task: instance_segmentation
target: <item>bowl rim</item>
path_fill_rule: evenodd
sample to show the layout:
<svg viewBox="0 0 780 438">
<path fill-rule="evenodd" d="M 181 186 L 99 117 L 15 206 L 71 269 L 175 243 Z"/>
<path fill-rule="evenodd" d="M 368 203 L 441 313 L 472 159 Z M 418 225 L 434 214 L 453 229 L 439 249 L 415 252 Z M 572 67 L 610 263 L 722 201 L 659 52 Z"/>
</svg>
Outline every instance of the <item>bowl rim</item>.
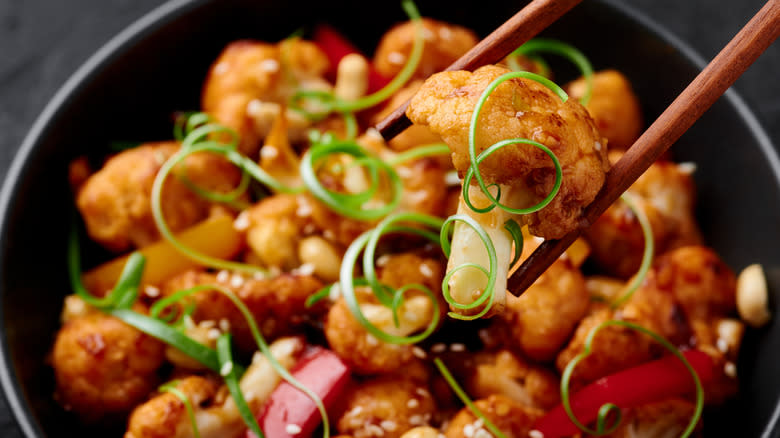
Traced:
<svg viewBox="0 0 780 438">
<path fill-rule="evenodd" d="M 25 136 L 10 165 L 0 190 L 0 247 L 5 247 L 7 242 L 7 223 L 9 219 L 9 207 L 19 195 L 18 190 L 19 182 L 29 171 L 29 158 L 39 146 L 40 140 L 46 135 L 50 125 L 64 111 L 91 79 L 134 46 L 136 42 L 155 30 L 167 25 L 182 16 L 215 0 L 168 0 L 140 17 L 106 42 L 78 68 L 56 92 L 46 105 Z M 31 438 L 41 438 L 45 437 L 22 390 L 10 356 L 7 333 L 4 329 L 6 320 L 2 300 L 0 300 L 0 384 L 5 399 L 16 423 L 24 436 Z M 637 23 L 655 37 L 669 45 L 697 69 L 702 70 L 707 64 L 705 58 L 675 34 L 637 8 L 619 0 L 597 0 Z M 754 137 L 772 172 L 776 182 L 780 187 L 780 158 L 770 138 L 753 112 L 736 90 L 732 87 L 725 92 L 723 97 L 745 123 Z M 768 438 L 777 430 L 780 419 L 780 403 L 776 402 L 775 407 L 761 435 L 762 438 Z M 7 292 L 0 284 L 0 297 Z M 0 265 L 0 277 L 4 269 Z"/>
</svg>

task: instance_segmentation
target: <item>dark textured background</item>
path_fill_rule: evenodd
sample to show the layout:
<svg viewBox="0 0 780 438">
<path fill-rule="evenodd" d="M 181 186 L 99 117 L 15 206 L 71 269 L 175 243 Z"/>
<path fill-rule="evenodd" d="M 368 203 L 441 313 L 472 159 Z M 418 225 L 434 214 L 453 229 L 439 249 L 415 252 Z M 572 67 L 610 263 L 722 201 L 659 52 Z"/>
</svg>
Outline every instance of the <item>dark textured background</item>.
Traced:
<svg viewBox="0 0 780 438">
<path fill-rule="evenodd" d="M 4 177 L 9 164 L 29 128 L 48 101 L 69 76 L 94 52 L 110 38 L 134 20 L 164 1 L 156 0 L 0 0 L 0 178 Z M 688 43 L 708 61 L 763 4 L 763 0 L 625 0 L 646 13 Z M 780 144 L 780 43 L 776 43 L 734 86 L 753 110 L 775 144 Z M 0 438 L 18 438 L 22 436 L 7 410 L 4 400 L 0 397 Z"/>
</svg>

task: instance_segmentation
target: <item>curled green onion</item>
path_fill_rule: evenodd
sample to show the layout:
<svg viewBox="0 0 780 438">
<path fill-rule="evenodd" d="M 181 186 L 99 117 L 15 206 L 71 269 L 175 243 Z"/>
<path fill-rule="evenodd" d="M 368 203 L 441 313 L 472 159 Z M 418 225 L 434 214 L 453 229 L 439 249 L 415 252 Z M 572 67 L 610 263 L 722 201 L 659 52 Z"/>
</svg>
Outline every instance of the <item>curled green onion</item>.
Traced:
<svg viewBox="0 0 780 438">
<path fill-rule="evenodd" d="M 572 46 L 559 40 L 540 38 L 536 38 L 527 42 L 514 51 L 509 56 L 510 59 L 519 55 L 528 55 L 534 53 L 549 53 L 561 56 L 572 62 L 580 71 L 584 77 L 586 82 L 586 91 L 579 102 L 584 106 L 588 103 L 592 94 L 593 84 L 593 69 L 591 64 L 587 57 L 579 50 Z"/>
<path fill-rule="evenodd" d="M 345 252 L 341 266 L 339 284 L 341 292 L 350 311 L 355 319 L 371 334 L 383 342 L 398 344 L 412 344 L 422 341 L 435 331 L 439 321 L 439 303 L 432 291 L 423 285 L 419 284 L 406 285 L 398 290 L 393 290 L 387 286 L 380 283 L 376 278 L 374 267 L 374 257 L 377 245 L 382 236 L 388 233 L 401 232 L 420 236 L 433 242 L 437 241 L 436 235 L 425 229 L 395 224 L 402 222 L 406 223 L 415 222 L 429 228 L 439 228 L 442 224 L 441 219 L 418 213 L 405 212 L 389 216 L 379 223 L 375 229 L 365 232 L 355 239 Z M 410 290 L 419 290 L 426 294 L 434 306 L 432 319 L 424 331 L 416 335 L 400 336 L 390 334 L 372 324 L 363 314 L 357 299 L 355 288 L 359 285 L 370 285 L 373 292 L 381 304 L 393 310 L 394 322 L 398 323 L 397 311 L 401 304 L 404 294 Z M 363 263 L 365 279 L 354 279 L 354 270 L 361 252 L 365 253 Z"/>
<path fill-rule="evenodd" d="M 241 416 L 248 428 L 259 438 L 264 438 L 264 435 L 260 428 L 254 415 L 248 405 L 239 384 L 239 378 L 235 367 L 233 361 L 230 342 L 230 334 L 226 333 L 220 336 L 217 340 L 217 353 L 220 365 L 220 373 L 224 379 L 226 385 Z"/>
<path fill-rule="evenodd" d="M 487 314 L 493 304 L 496 292 L 495 285 L 497 278 L 496 267 L 498 262 L 495 247 L 490 237 L 482 226 L 470 216 L 463 214 L 457 214 L 446 219 L 440 230 L 440 243 L 445 256 L 449 258 L 451 250 L 450 234 L 449 227 L 459 221 L 463 225 L 471 227 L 483 243 L 487 252 L 489 261 L 488 269 L 476 263 L 465 263 L 455 267 L 446 274 L 442 282 L 442 290 L 445 301 L 452 307 L 466 311 L 478 308 L 484 304 L 484 308 L 478 313 L 474 315 L 464 315 L 454 312 L 448 312 L 449 316 L 456 319 L 469 320 L 477 319 Z M 468 304 L 459 303 L 452 297 L 449 287 L 449 280 L 455 273 L 464 269 L 476 269 L 484 273 L 487 278 L 487 283 L 479 298 Z"/>
<path fill-rule="evenodd" d="M 561 377 L 560 388 L 562 404 L 569 418 L 576 426 L 586 434 L 599 436 L 611 433 L 619 426 L 622 417 L 620 408 L 612 403 L 606 403 L 599 409 L 595 431 L 590 429 L 578 420 L 571 407 L 569 396 L 569 385 L 572 374 L 578 363 L 591 354 L 593 341 L 598 332 L 607 326 L 620 326 L 636 331 L 649 337 L 662 346 L 681 361 L 690 373 L 694 381 L 696 389 L 696 407 L 693 415 L 681 437 L 686 438 L 692 434 L 701 416 L 704 402 L 704 392 L 700 379 L 691 365 L 681 352 L 675 346 L 658 334 L 640 325 L 628 321 L 616 320 L 609 320 L 603 322 L 591 330 L 585 340 L 583 351 L 573 358 L 564 369 Z M 616 415 L 612 425 L 608 426 L 608 418 L 610 414 Z"/>
<path fill-rule="evenodd" d="M 626 302 L 641 285 L 644 281 L 651 265 L 654 254 L 654 243 L 653 232 L 649 220 L 643 210 L 639 208 L 631 195 L 625 192 L 621 198 L 628 206 L 638 220 L 642 229 L 645 244 L 642 258 L 639 270 L 627 287 L 623 295 L 614 301 L 611 305 L 614 308 L 618 307 Z"/>
<path fill-rule="evenodd" d="M 459 385 L 454 377 L 443 363 L 440 358 L 435 358 L 434 363 L 448 384 L 458 397 L 469 409 L 476 417 L 482 420 L 490 432 L 497 438 L 507 438 L 507 436 L 501 432 L 499 428 L 492 423 L 476 406 L 463 389 Z"/>
<path fill-rule="evenodd" d="M 304 184 L 315 197 L 334 211 L 344 216 L 360 220 L 375 220 L 385 216 L 397 208 L 400 203 L 403 188 L 400 178 L 395 170 L 381 159 L 353 142 L 336 140 L 330 142 L 314 144 L 303 156 L 300 166 L 300 173 Z M 354 194 L 349 194 L 332 191 L 324 187 L 317 177 L 316 170 L 319 164 L 324 158 L 337 153 L 352 156 L 362 167 L 366 169 L 372 185 L 365 191 Z M 379 174 L 384 174 L 390 182 L 391 199 L 382 205 L 372 208 L 367 208 L 365 204 L 375 196 L 381 183 Z"/>
<path fill-rule="evenodd" d="M 188 396 L 176 387 L 179 382 L 174 380 L 161 386 L 159 389 L 160 392 L 168 392 L 179 398 L 184 405 L 192 428 L 194 438 L 200 438 L 200 434 L 192 404 Z"/>
<path fill-rule="evenodd" d="M 422 56 L 424 44 L 424 30 L 420 14 L 412 0 L 402 0 L 402 7 L 415 26 L 415 35 L 411 51 L 408 60 L 401 70 L 385 87 L 370 95 L 362 97 L 353 101 L 346 101 L 337 97 L 330 92 L 315 90 L 305 90 L 297 92 L 292 98 L 290 108 L 300 112 L 309 118 L 315 120 L 323 118 L 332 112 L 351 113 L 372 107 L 386 100 L 406 83 L 413 75 Z M 315 113 L 303 110 L 300 103 L 306 99 L 311 99 L 324 108 L 322 112 Z"/>
<path fill-rule="evenodd" d="M 521 256 L 524 242 L 523 235 L 521 227 L 518 222 L 512 219 L 505 221 L 504 228 L 508 231 L 512 237 L 514 242 L 514 256 L 512 260 L 509 265 L 510 267 L 515 265 L 519 260 Z"/>
<path fill-rule="evenodd" d="M 464 201 L 472 210 L 482 213 L 492 210 L 496 206 L 508 212 L 516 214 L 528 214 L 544 208 L 557 195 L 562 179 L 562 171 L 560 163 L 554 153 L 544 145 L 531 140 L 519 138 L 503 140 L 491 146 L 478 155 L 476 153 L 476 130 L 483 107 L 489 97 L 496 88 L 505 81 L 515 78 L 524 78 L 536 81 L 549 88 L 564 102 L 569 98 L 565 92 L 553 82 L 539 75 L 528 72 L 510 72 L 502 75 L 491 82 L 482 93 L 475 107 L 470 124 L 468 137 L 470 165 L 465 177 L 463 185 L 463 193 Z M 511 144 L 527 144 L 538 148 L 545 152 L 551 159 L 555 168 L 556 177 L 554 187 L 545 199 L 535 206 L 521 209 L 512 208 L 500 203 L 500 189 L 495 197 L 489 190 L 479 170 L 479 164 L 490 155 L 500 149 Z M 491 201 L 491 205 L 482 209 L 475 207 L 470 201 L 468 190 L 471 180 L 475 177 L 484 195 Z"/>
</svg>

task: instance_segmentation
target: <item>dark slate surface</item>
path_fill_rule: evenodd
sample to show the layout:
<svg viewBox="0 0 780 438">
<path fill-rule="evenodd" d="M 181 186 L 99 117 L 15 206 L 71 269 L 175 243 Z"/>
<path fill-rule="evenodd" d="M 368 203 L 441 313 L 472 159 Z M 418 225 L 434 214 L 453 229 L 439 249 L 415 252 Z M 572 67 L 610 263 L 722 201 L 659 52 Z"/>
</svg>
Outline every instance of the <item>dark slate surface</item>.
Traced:
<svg viewBox="0 0 780 438">
<path fill-rule="evenodd" d="M 160 0 L 0 0 L 0 134 L 0 178 L 4 177 L 9 164 L 26 133 L 47 102 L 70 75 L 94 52 L 111 37 L 137 18 L 164 1 Z M 718 51 L 763 4 L 763 0 L 631 0 L 629 4 L 646 13 L 688 43 L 706 59 L 711 59 Z M 754 111 L 776 145 L 780 142 L 780 43 L 776 43 L 734 86 Z M 0 397 L 0 436 L 6 438 L 22 438 L 4 402 Z"/>
</svg>

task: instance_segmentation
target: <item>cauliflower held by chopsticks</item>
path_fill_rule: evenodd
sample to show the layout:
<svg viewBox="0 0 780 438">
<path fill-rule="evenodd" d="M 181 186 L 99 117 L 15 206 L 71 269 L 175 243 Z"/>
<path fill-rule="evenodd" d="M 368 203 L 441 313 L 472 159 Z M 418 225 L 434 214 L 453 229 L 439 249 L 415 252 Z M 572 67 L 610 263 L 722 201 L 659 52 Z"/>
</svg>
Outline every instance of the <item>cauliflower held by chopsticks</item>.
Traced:
<svg viewBox="0 0 780 438">
<path fill-rule="evenodd" d="M 498 85 L 483 106 L 475 129 L 475 149 L 477 155 L 494 144 L 506 139 L 523 138 L 544 144 L 556 155 L 562 169 L 562 182 L 558 194 L 544 209 L 521 217 L 497 208 L 487 213 L 477 213 L 461 200 L 458 212 L 469 215 L 483 227 L 492 240 L 497 255 L 495 294 L 493 311 L 500 311 L 504 305 L 507 274 L 512 257 L 512 237 L 503 225 L 510 219 L 527 224 L 533 234 L 546 238 L 559 238 L 577 227 L 583 208 L 593 200 L 603 184 L 609 165 L 606 152 L 606 141 L 601 136 L 586 109 L 572 99 L 564 102 L 546 86 L 531 79 L 513 78 Z M 469 131 L 476 104 L 483 92 L 495 80 L 509 71 L 499 66 L 485 66 L 473 72 L 459 71 L 438 73 L 428 79 L 411 101 L 407 114 L 414 123 L 427 126 L 447 143 L 452 151 L 453 164 L 463 178 L 471 164 L 469 152 Z M 526 144 L 511 144 L 492 153 L 478 167 L 486 184 L 497 184 L 501 189 L 501 203 L 514 208 L 530 207 L 540 202 L 554 189 L 556 172 L 553 162 L 544 151 Z M 488 268 L 488 256 L 472 228 L 460 224 L 455 228 L 448 272 L 468 261 Z M 483 293 L 487 280 L 484 274 L 475 269 L 463 269 L 450 276 L 450 293 L 456 302 L 468 305 Z M 480 208 L 491 204 L 473 179 L 469 192 L 472 204 Z"/>
</svg>

